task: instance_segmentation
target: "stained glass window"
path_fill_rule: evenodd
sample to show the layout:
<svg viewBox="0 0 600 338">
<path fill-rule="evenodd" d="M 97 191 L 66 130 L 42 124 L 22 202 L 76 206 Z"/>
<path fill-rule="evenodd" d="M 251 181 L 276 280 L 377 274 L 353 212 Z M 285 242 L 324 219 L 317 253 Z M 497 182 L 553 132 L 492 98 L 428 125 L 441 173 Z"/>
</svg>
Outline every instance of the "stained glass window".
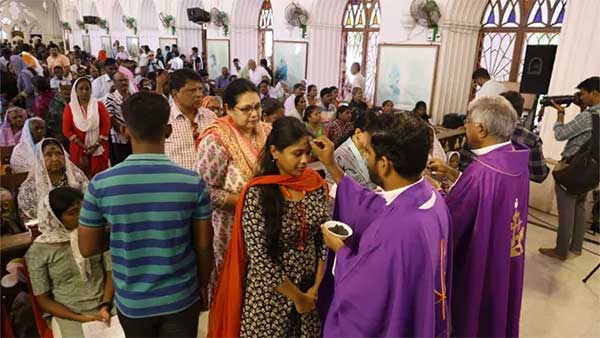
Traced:
<svg viewBox="0 0 600 338">
<path fill-rule="evenodd" d="M 523 60 L 528 45 L 539 45 L 558 44 L 560 31 L 564 19 L 567 0 L 489 0 L 481 20 L 482 25 L 479 48 L 480 54 L 478 66 L 486 68 L 494 78 L 500 81 L 518 82 L 521 76 Z"/>
<path fill-rule="evenodd" d="M 273 42 L 273 12 L 270 0 L 264 0 L 261 9 L 259 13 L 258 24 L 259 41 L 258 52 L 259 58 L 266 58 L 272 66 Z"/>
<path fill-rule="evenodd" d="M 365 96 L 368 100 L 372 100 L 374 92 L 377 54 L 379 38 L 379 30 L 381 22 L 381 8 L 378 0 L 348 0 L 342 19 L 342 51 L 340 84 L 340 88 L 344 88 L 346 84 L 352 76 L 350 70 L 353 63 L 358 62 L 361 66 L 361 71 L 364 75 L 366 80 L 366 89 Z M 347 88 L 339 92 L 347 98 L 350 89 Z"/>
</svg>

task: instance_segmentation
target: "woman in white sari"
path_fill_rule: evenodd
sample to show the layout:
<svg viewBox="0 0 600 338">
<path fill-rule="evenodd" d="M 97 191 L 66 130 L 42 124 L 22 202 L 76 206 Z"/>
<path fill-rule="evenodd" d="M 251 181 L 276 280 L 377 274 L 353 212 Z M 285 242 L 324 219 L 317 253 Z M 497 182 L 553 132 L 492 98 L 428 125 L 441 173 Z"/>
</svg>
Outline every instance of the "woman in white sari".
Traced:
<svg viewBox="0 0 600 338">
<path fill-rule="evenodd" d="M 18 195 L 18 203 L 21 214 L 25 221 L 30 220 L 37 219 L 37 215 L 38 203 L 41 197 L 46 196 L 53 188 L 68 186 L 77 189 L 83 193 L 86 189 L 89 182 L 84 173 L 71 162 L 67 156 L 65 151 L 59 141 L 53 138 L 46 138 L 39 142 L 36 148 L 37 157 L 34 165 L 27 178 L 20 187 Z"/>
<path fill-rule="evenodd" d="M 28 172 L 33 168 L 36 163 L 36 156 L 35 154 L 36 144 L 40 142 L 46 135 L 46 124 L 44 120 L 38 117 L 32 117 L 25 122 L 20 141 L 13 150 L 10 160 L 10 167 L 14 173 L 19 173 Z"/>
</svg>

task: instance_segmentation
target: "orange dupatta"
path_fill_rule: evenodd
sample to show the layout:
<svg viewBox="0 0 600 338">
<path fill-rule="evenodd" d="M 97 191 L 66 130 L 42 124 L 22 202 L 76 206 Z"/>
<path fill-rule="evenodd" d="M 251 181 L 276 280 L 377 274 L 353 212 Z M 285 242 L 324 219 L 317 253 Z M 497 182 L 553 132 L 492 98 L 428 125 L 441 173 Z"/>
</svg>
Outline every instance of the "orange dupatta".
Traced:
<svg viewBox="0 0 600 338">
<path fill-rule="evenodd" d="M 207 127 L 198 138 L 198 145 L 207 135 L 214 135 L 222 146 L 223 146 L 232 158 L 245 180 L 248 181 L 254 176 L 254 169 L 257 163 L 259 154 L 266 141 L 272 127 L 260 121 L 256 128 L 256 135 L 258 148 L 253 146 L 251 141 L 240 133 L 231 117 L 227 116 L 223 116 L 214 120 L 212 124 Z"/>
<path fill-rule="evenodd" d="M 299 191 L 314 191 L 322 187 L 327 188 L 327 184 L 316 171 L 307 168 L 301 176 L 285 176 L 277 175 L 263 176 L 252 179 L 241 191 L 235 212 L 230 241 L 224 257 L 223 269 L 220 273 L 209 317 L 208 337 L 240 337 L 243 292 L 242 287 L 245 274 L 245 246 L 242 227 L 242 213 L 245 195 L 249 187 L 264 185 L 279 185 Z"/>
</svg>

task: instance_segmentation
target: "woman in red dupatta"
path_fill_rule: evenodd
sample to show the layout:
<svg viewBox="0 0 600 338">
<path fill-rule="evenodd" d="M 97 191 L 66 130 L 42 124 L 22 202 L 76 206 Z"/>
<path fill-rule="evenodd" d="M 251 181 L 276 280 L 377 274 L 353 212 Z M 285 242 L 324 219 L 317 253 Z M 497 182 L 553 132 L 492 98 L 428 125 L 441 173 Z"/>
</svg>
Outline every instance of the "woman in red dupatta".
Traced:
<svg viewBox="0 0 600 338">
<path fill-rule="evenodd" d="M 318 173 L 306 167 L 311 157 L 310 133 L 300 121 L 292 117 L 285 117 L 275 122 L 263 150 L 257 175 L 242 190 L 236 209 L 231 238 L 225 256 L 224 265 L 219 277 L 209 319 L 208 337 L 320 337 L 320 321 L 315 309 L 315 302 L 322 275 L 324 256 L 326 252 L 320 227 L 329 217 L 327 202 L 327 185 Z"/>
<path fill-rule="evenodd" d="M 212 223 L 214 230 L 214 239 L 215 269 L 209 284 L 209 291 L 214 289 L 217 273 L 221 267 L 224 254 L 229 241 L 235 208 L 241 191 L 245 184 L 254 177 L 258 156 L 260 151 L 264 145 L 271 126 L 261 122 L 261 110 L 260 99 L 256 87 L 248 80 L 240 79 L 233 82 L 228 86 L 223 95 L 225 104 L 226 115 L 215 120 L 200 136 L 200 142 L 198 146 L 198 173 L 210 187 L 211 201 L 213 210 Z"/>
</svg>

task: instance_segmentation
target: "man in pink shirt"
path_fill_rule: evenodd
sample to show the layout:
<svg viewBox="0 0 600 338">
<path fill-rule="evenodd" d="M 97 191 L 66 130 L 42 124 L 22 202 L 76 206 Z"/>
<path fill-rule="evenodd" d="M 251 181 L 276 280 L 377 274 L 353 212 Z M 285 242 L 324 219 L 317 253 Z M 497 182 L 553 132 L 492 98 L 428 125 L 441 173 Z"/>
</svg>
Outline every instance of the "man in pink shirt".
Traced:
<svg viewBox="0 0 600 338">
<path fill-rule="evenodd" d="M 70 62 L 67 56 L 59 53 L 58 45 L 51 45 L 50 48 L 50 54 L 47 58 L 47 65 L 50 72 L 54 77 L 53 70 L 55 66 L 62 66 L 64 74 L 69 74 Z"/>
</svg>

